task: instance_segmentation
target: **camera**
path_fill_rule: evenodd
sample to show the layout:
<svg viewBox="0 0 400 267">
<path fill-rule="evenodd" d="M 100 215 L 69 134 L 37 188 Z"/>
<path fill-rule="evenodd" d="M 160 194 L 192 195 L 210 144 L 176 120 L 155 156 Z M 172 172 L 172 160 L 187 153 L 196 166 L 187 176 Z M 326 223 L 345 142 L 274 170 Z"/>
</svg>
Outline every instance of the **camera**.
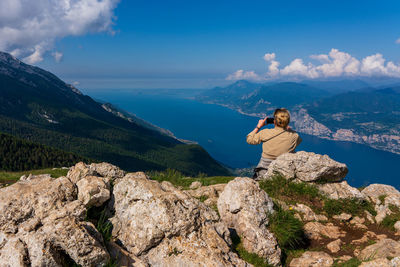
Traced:
<svg viewBox="0 0 400 267">
<path fill-rule="evenodd" d="M 273 124 L 274 122 L 274 118 L 267 118 L 266 123 L 269 124 Z"/>
</svg>

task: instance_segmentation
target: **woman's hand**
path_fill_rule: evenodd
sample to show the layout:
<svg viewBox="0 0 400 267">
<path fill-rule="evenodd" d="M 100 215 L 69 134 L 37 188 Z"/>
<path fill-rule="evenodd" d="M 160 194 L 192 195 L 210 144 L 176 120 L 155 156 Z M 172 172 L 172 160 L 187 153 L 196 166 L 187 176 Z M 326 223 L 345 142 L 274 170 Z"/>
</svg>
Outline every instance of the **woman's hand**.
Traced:
<svg viewBox="0 0 400 267">
<path fill-rule="evenodd" d="M 264 118 L 266 119 L 260 119 L 257 125 L 257 129 L 258 127 L 259 129 L 266 125 L 266 121 L 268 117 Z"/>
</svg>

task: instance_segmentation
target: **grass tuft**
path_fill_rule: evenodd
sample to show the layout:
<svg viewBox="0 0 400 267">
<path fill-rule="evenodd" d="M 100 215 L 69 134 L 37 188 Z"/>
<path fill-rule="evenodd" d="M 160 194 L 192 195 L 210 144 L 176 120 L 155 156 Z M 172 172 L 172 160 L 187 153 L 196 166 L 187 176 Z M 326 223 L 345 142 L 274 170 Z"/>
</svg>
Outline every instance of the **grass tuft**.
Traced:
<svg viewBox="0 0 400 267">
<path fill-rule="evenodd" d="M 356 267 L 360 265 L 361 263 L 361 261 L 360 260 L 356 258 L 353 258 L 347 261 L 343 262 L 341 262 L 335 261 L 333 265 L 331 266 L 334 267 Z"/>
<path fill-rule="evenodd" d="M 277 239 L 278 243 L 283 250 L 292 249 L 296 249 L 304 245 L 307 241 L 304 232 L 303 228 L 303 224 L 301 221 L 294 217 L 294 212 L 289 210 L 283 210 L 280 206 L 275 204 L 276 209 L 274 213 L 270 216 L 269 221 L 268 227 Z"/>
<path fill-rule="evenodd" d="M 188 177 L 184 175 L 180 172 L 173 169 L 168 169 L 164 171 L 152 171 L 145 173 L 152 179 L 160 182 L 167 181 L 171 182 L 175 186 L 179 186 L 185 189 L 189 189 L 190 185 L 195 181 L 201 182 L 203 186 L 206 186 L 216 184 L 227 183 L 236 177 L 230 176 L 213 176 L 207 177 L 204 173 L 200 173 L 198 177 L 194 178 L 192 177 Z"/>
<path fill-rule="evenodd" d="M 326 199 L 324 202 L 324 209 L 325 211 L 329 216 L 338 215 L 342 213 L 348 213 L 354 216 L 363 216 L 365 210 L 372 214 L 374 217 L 377 214 L 372 203 L 368 201 L 356 199 L 355 198 L 353 199 L 337 199 L 339 200 L 331 199 Z"/>
</svg>

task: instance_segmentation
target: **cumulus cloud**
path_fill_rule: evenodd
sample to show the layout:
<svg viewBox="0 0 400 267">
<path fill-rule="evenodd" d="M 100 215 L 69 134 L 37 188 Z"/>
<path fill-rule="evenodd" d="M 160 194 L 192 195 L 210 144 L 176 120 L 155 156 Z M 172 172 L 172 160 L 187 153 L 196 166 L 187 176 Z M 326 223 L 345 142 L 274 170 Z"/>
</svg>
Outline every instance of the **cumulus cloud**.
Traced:
<svg viewBox="0 0 400 267">
<path fill-rule="evenodd" d="M 344 77 L 366 76 L 369 77 L 376 76 L 395 77 L 400 78 L 400 65 L 390 61 L 386 61 L 382 54 L 376 53 L 378 54 L 371 55 L 359 60 L 348 53 L 333 48 L 328 54 L 311 55 L 310 58 L 319 62 L 319 64 L 314 65 L 312 62 L 304 63 L 303 59 L 297 58 L 293 60 L 287 65 L 279 69 L 280 63 L 276 59 L 275 53 L 266 53 L 263 58 L 268 64 L 268 71 L 264 74 L 258 74 L 253 71 L 248 71 L 240 70 L 228 76 L 227 79 L 232 80 L 246 79 L 246 76 L 251 76 L 254 81 L 256 76 L 258 81 L 286 77 L 294 77 L 314 79 L 319 78 Z"/>
<path fill-rule="evenodd" d="M 23 57 L 25 61 L 32 64 L 43 60 L 45 53 L 53 50 L 55 41 L 68 36 L 77 36 L 92 33 L 108 31 L 112 34 L 112 27 L 114 19 L 114 9 L 120 0 L 37 0 L 33 1 L 29 0 L 0 0 L 0 50 L 11 52 L 14 56 Z M 56 60 L 61 60 L 62 56 L 61 52 L 53 52 L 53 56 Z"/>
<path fill-rule="evenodd" d="M 249 80 L 258 81 L 262 80 L 262 77 L 261 77 L 253 71 L 249 71 L 239 70 L 229 75 L 226 79 L 235 81 L 238 80 Z"/>
</svg>

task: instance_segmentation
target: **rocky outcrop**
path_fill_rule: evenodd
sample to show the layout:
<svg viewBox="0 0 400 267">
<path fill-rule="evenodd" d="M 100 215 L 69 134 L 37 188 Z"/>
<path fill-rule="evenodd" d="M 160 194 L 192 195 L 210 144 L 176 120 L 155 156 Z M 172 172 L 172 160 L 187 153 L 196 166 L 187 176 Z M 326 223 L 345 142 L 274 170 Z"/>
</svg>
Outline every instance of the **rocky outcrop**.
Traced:
<svg viewBox="0 0 400 267">
<path fill-rule="evenodd" d="M 218 210 L 222 220 L 229 228 L 233 228 L 242 239 L 243 247 L 250 252 L 255 253 L 264 258 L 271 264 L 276 265 L 280 265 L 280 261 L 281 251 L 273 234 L 269 232 L 266 226 L 269 220 L 269 215 L 273 213 L 273 205 L 272 201 L 265 192 L 261 190 L 257 182 L 249 178 L 237 177 L 226 185 L 218 200 Z"/>
<path fill-rule="evenodd" d="M 230 248 L 231 242 L 228 229 L 220 223 L 217 213 L 193 197 L 177 189 L 168 182 L 159 183 L 148 179 L 143 173 L 129 173 L 114 186 L 112 208 L 115 214 L 110 220 L 113 225 L 113 237 L 131 254 L 138 257 L 152 266 L 246 266 L 245 262 L 239 259 L 237 255 Z"/>
<path fill-rule="evenodd" d="M 10 186 L 0 189 L 0 263 L 12 263 L 11 266 L 61 266 L 68 257 L 83 266 L 92 266 L 105 264 L 109 259 L 109 255 L 103 244 L 102 236 L 96 229 L 92 223 L 84 221 L 86 210 L 84 205 L 78 198 L 77 188 L 71 180 L 65 177 L 54 179 L 48 176 L 30 176 L 29 179 L 21 180 Z"/>
<path fill-rule="evenodd" d="M 360 191 L 371 200 L 375 205 L 375 210 L 377 213 L 375 219 L 377 223 L 381 223 L 386 216 L 391 214 L 392 212 L 389 207 L 393 205 L 400 208 L 400 192 L 392 186 L 381 184 L 372 184 Z"/>
<path fill-rule="evenodd" d="M 125 173 L 126 172 L 113 165 L 108 163 L 93 163 L 89 165 L 79 162 L 75 166 L 71 167 L 67 175 L 68 178 L 75 184 L 81 179 L 88 176 L 93 176 L 102 177 L 110 179 L 118 179 L 124 177 Z"/>
<path fill-rule="evenodd" d="M 321 155 L 310 152 L 301 151 L 296 153 L 285 153 L 280 156 L 270 164 L 265 179 L 269 179 L 278 173 L 287 179 L 305 182 L 337 182 L 342 180 L 347 174 L 348 170 L 346 165 L 333 160 L 328 155 Z"/>
<path fill-rule="evenodd" d="M 362 200 L 366 200 L 366 196 L 357 189 L 348 185 L 347 181 L 341 181 L 343 182 L 329 183 L 321 184 L 317 184 L 317 187 L 321 193 L 329 198 L 334 199 L 354 199 L 354 198 Z"/>
</svg>

